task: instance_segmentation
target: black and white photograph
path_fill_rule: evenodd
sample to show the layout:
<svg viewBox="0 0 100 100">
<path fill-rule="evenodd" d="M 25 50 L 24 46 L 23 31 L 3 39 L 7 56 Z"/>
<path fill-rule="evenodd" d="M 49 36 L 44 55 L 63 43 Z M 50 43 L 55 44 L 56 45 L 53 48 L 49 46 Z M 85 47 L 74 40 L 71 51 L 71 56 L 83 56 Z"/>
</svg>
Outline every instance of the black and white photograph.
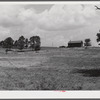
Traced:
<svg viewBox="0 0 100 100">
<path fill-rule="evenodd" d="M 67 3 L 34 3 L 36 2 L 30 3 L 1 3 L 0 1 L 0 91 L 5 90 L 36 90 L 34 91 L 41 90 L 51 90 L 55 91 L 59 90 L 63 92 L 70 90 L 76 90 L 74 91 L 83 90 L 100 90 L 100 2 L 94 3 L 89 2 L 89 3 L 85 2 L 85 3 L 81 2 L 71 3 L 65 2 Z"/>
</svg>

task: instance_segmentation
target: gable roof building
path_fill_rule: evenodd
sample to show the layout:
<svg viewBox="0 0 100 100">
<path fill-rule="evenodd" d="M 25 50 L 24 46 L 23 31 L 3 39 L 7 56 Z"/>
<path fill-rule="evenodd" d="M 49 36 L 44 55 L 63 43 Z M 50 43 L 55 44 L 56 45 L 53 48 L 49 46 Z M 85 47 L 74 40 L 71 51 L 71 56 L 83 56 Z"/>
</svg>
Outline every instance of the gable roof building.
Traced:
<svg viewBox="0 0 100 100">
<path fill-rule="evenodd" d="M 83 41 L 69 41 L 68 43 L 68 47 L 82 47 L 83 45 Z"/>
</svg>

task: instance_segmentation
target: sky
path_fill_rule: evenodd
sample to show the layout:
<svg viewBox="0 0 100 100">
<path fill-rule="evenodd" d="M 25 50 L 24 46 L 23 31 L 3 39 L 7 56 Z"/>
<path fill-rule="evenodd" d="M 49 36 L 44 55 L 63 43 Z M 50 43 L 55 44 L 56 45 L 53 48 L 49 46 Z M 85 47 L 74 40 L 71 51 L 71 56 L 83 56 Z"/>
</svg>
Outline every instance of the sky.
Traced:
<svg viewBox="0 0 100 100">
<path fill-rule="evenodd" d="M 93 46 L 97 46 L 98 45 L 96 41 L 96 34 L 99 32 L 100 28 L 100 10 L 97 10 L 95 6 L 96 5 L 100 8 L 100 4 L 86 4 L 79 3 L 77 4 L 23 4 L 25 5 L 19 4 L 0 4 L 0 41 L 3 40 L 8 37 L 12 37 L 15 40 L 19 38 L 22 34 L 25 38 L 29 38 L 36 35 L 40 36 L 41 40 L 41 45 L 44 46 L 58 46 L 56 47 L 63 45 L 67 46 L 68 42 L 68 41 L 73 40 L 71 41 L 79 40 L 83 40 L 87 38 L 90 38 Z"/>
</svg>

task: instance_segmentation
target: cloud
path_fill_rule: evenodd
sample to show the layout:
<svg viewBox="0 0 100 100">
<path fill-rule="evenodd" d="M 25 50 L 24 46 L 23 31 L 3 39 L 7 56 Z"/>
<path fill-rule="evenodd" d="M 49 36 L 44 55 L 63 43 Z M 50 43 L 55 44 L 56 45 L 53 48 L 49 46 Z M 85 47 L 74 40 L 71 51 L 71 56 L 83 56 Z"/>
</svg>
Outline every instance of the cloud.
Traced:
<svg viewBox="0 0 100 100">
<path fill-rule="evenodd" d="M 7 28 L 3 28 L 5 27 L 0 26 L 0 37 L 3 39 L 5 39 L 5 37 L 10 36 L 10 30 Z"/>
<path fill-rule="evenodd" d="M 16 6 L 12 5 L 0 5 L 0 25 L 4 26 L 5 27 L 9 27 L 15 25 L 17 25 L 21 22 L 17 19 L 18 13 L 19 13 L 21 9 L 20 8 L 22 7 L 18 6 L 15 5 Z"/>
<path fill-rule="evenodd" d="M 29 32 L 33 30 L 34 30 L 37 25 L 37 22 L 38 16 L 35 11 L 34 9 L 30 8 L 25 8 L 25 6 L 23 5 L 0 5 L 0 26 L 7 30 L 9 30 L 9 34 L 14 37 L 16 37 L 16 35 L 18 39 L 18 36 L 23 35 L 31 33 Z M 4 30 L 4 34 L 8 34 L 5 32 Z M 0 30 L 0 34 L 2 31 L 3 30 Z"/>
<path fill-rule="evenodd" d="M 91 31 L 91 36 L 95 36 L 93 35 L 94 30 L 98 29 L 97 26 L 99 26 L 100 20 L 100 12 L 96 10 L 95 9 L 94 5 L 90 4 L 92 5 L 70 4 L 63 4 L 59 5 L 57 4 L 50 7 L 52 8 L 47 9 L 37 13 L 36 9 L 33 7 L 29 5 L 15 5 L 11 4 L 13 5 L 0 5 L 0 38 L 3 39 L 7 37 L 8 36 L 10 36 L 15 39 L 18 39 L 20 35 L 23 35 L 28 38 L 33 35 L 39 35 L 41 38 L 42 44 L 45 45 L 52 45 L 52 41 L 56 46 L 62 45 L 66 45 L 69 40 L 69 39 L 73 39 L 78 37 L 78 41 L 80 37 L 82 37 L 81 40 L 84 36 L 86 39 L 87 35 L 89 38 L 89 31 L 90 33 Z M 87 28 L 84 27 L 86 26 Z M 95 24 L 94 26 L 93 25 L 94 24 Z M 91 27 L 92 24 L 92 28 Z M 95 29 L 94 27 L 95 26 Z M 85 32 L 87 33 L 84 33 Z"/>
<path fill-rule="evenodd" d="M 36 13 L 35 9 L 31 8 L 28 4 L 28 8 L 22 5 L 0 5 L 0 26 L 10 28 L 12 30 L 16 30 L 16 31 L 20 29 L 20 31 L 24 33 L 32 31 L 37 27 L 44 30 L 53 31 L 66 30 L 73 29 L 85 26 L 89 24 L 90 22 L 88 20 L 96 16 L 96 12 L 93 6 L 91 5 L 80 5 L 82 4 L 76 5 L 77 4 L 73 5 L 74 4 L 58 5 L 58 4 L 53 6 L 52 5 L 51 9 L 46 10 L 40 13 Z"/>
<path fill-rule="evenodd" d="M 89 23 L 89 21 L 88 20 L 96 16 L 96 12 L 93 5 L 83 5 L 79 4 L 79 5 L 74 4 L 76 5 L 70 4 L 72 5 L 68 4 L 70 5 L 55 5 L 49 10 L 44 10 L 46 11 L 41 14 L 41 18 L 39 20 L 39 27 L 42 29 L 51 31 L 64 30 L 73 29 L 88 25 Z"/>
</svg>

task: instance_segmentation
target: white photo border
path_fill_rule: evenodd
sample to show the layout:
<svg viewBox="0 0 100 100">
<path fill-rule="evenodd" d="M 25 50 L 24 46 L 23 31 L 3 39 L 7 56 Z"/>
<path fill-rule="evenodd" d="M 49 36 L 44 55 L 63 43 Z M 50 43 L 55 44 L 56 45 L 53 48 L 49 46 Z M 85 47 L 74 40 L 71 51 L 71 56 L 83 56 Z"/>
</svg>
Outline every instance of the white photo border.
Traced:
<svg viewBox="0 0 100 100">
<path fill-rule="evenodd" d="M 100 97 L 100 91 L 78 91 L 80 90 L 74 91 L 68 91 L 70 90 L 62 91 L 58 90 L 48 91 L 10 91 L 6 90 L 8 91 L 0 91 L 0 99 L 78 99 L 76 98 L 80 99 L 84 99 L 82 98 L 87 99 L 92 99 L 96 98 L 94 99 L 99 99 Z M 37 1 L 33 2 L 35 1 L 30 2 L 29 0 L 29 2 L 27 1 L 23 2 L 25 1 L 17 1 L 11 2 L 13 1 L 9 2 L 9 1 L 4 2 L 6 1 L 2 2 L 4 1 L 0 2 L 0 5 L 5 4 L 9 4 L 7 5 L 12 4 L 24 4 L 22 5 L 27 4 L 42 4 L 40 5 L 45 4 L 69 4 L 67 3 L 72 4 L 81 4 L 79 3 L 86 4 L 95 4 L 93 3 L 98 4 L 100 4 L 100 1 L 54 1 L 56 2 L 52 1 L 47 2 L 49 1 L 39 1 L 35 2 Z"/>
</svg>

